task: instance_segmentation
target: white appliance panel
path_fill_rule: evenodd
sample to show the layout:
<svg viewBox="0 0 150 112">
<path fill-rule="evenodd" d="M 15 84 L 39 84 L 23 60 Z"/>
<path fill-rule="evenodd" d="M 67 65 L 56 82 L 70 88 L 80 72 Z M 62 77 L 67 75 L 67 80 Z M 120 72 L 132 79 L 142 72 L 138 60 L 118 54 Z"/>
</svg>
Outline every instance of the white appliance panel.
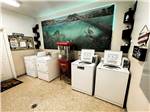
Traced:
<svg viewBox="0 0 150 112">
<path fill-rule="evenodd" d="M 49 72 L 48 69 L 48 62 L 44 61 L 38 61 L 37 64 L 37 69 L 39 72 L 48 73 Z"/>
<path fill-rule="evenodd" d="M 95 96 L 101 99 L 103 99 L 109 102 L 113 103 L 122 107 L 123 107 L 125 95 L 126 94 L 126 90 L 129 74 L 130 73 L 124 72 L 120 72 L 109 69 L 110 70 L 105 69 L 97 68 L 96 75 L 95 92 Z"/>
<path fill-rule="evenodd" d="M 34 61 L 25 61 L 26 69 L 27 70 L 37 70 L 36 66 L 36 62 Z"/>
<path fill-rule="evenodd" d="M 50 78 L 48 74 L 47 73 L 39 72 L 38 73 L 38 78 L 43 80 L 50 81 Z"/>
<path fill-rule="evenodd" d="M 37 59 L 37 63 L 38 77 L 39 78 L 43 80 L 50 81 L 58 77 L 59 75 L 59 70 L 58 59 L 56 58 L 52 58 L 48 56 L 44 56 L 46 57 L 38 57 Z"/>
<path fill-rule="evenodd" d="M 37 77 L 37 73 L 36 62 L 36 56 L 34 55 L 32 56 L 25 56 L 24 59 L 26 71 L 27 75 L 34 77 Z"/>
<path fill-rule="evenodd" d="M 117 66 L 120 66 L 121 64 L 122 55 L 122 51 L 117 51 L 105 50 L 104 55 L 104 64 L 109 64 Z"/>
<path fill-rule="evenodd" d="M 92 60 L 94 56 L 95 50 L 91 49 L 82 49 L 81 52 L 81 61 L 86 62 L 92 63 Z"/>
<path fill-rule="evenodd" d="M 27 75 L 34 77 L 37 77 L 37 71 L 27 70 Z"/>
<path fill-rule="evenodd" d="M 92 68 L 86 67 L 84 67 L 84 70 L 80 69 L 75 65 L 73 66 L 72 67 L 72 75 L 73 73 L 72 77 L 73 81 L 72 79 L 72 88 L 77 90 L 82 91 L 88 94 L 92 95 L 92 89 L 93 83 L 92 85 L 93 81 L 93 74 L 92 76 L 93 72 Z M 90 74 L 92 75 L 89 75 Z"/>
<path fill-rule="evenodd" d="M 85 64 L 81 66 L 82 65 L 78 63 L 81 61 L 76 61 L 72 63 L 71 66 L 71 75 L 72 89 L 82 92 L 87 94 L 92 95 L 93 91 L 93 82 L 94 76 L 95 64 Z"/>
</svg>

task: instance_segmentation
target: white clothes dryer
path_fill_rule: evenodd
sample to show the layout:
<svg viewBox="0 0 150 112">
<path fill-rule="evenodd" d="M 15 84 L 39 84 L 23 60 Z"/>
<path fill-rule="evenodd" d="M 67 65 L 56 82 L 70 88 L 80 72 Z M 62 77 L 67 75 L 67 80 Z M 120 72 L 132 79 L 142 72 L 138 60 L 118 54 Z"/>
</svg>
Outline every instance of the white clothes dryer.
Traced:
<svg viewBox="0 0 150 112">
<path fill-rule="evenodd" d="M 37 77 L 37 73 L 36 62 L 36 55 L 31 55 L 33 56 L 26 56 L 24 57 L 25 67 L 27 75 L 34 77 Z"/>
<path fill-rule="evenodd" d="M 42 57 L 37 57 L 36 64 L 37 62 L 38 77 L 39 78 L 43 80 L 50 81 L 58 77 L 59 76 L 59 72 L 58 59 L 57 58 L 53 58 L 49 56 L 44 56 Z"/>
</svg>

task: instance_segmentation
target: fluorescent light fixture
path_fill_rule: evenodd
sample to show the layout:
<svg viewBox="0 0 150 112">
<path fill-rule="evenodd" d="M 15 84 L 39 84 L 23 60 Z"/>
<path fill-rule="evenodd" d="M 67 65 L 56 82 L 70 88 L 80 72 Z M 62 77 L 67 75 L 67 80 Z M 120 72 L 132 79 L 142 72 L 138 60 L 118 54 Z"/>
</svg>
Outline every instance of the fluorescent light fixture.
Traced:
<svg viewBox="0 0 150 112">
<path fill-rule="evenodd" d="M 20 7 L 20 3 L 15 0 L 2 0 L 2 4 L 3 3 L 16 7 Z"/>
</svg>

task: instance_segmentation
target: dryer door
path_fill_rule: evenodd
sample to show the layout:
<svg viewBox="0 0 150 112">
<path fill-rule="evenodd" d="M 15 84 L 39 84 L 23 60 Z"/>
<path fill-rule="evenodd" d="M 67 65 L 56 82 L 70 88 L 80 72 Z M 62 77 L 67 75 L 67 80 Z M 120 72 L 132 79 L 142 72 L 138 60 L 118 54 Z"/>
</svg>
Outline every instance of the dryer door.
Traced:
<svg viewBox="0 0 150 112">
<path fill-rule="evenodd" d="M 25 61 L 25 64 L 26 70 L 32 70 L 36 71 L 36 64 L 35 60 L 28 60 L 30 61 Z"/>
<path fill-rule="evenodd" d="M 37 64 L 37 69 L 39 72 L 48 73 L 48 62 L 46 61 L 38 61 Z"/>
</svg>

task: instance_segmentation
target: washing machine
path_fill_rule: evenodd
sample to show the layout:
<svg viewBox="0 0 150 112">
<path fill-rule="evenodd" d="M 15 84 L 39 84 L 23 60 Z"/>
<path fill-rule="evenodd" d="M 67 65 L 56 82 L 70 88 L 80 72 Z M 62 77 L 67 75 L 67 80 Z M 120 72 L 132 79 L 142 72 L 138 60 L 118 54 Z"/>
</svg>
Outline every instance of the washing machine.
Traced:
<svg viewBox="0 0 150 112">
<path fill-rule="evenodd" d="M 59 76 L 59 69 L 58 62 L 58 58 L 53 58 L 50 56 L 45 56 L 41 57 L 37 57 L 36 61 L 37 65 L 38 77 L 39 78 L 46 81 L 51 81 Z"/>
<path fill-rule="evenodd" d="M 31 55 L 33 56 L 26 56 L 24 57 L 25 67 L 27 75 L 34 77 L 37 77 L 37 73 L 36 62 L 36 55 Z"/>
<path fill-rule="evenodd" d="M 76 61 L 71 63 L 71 83 L 72 89 L 85 93 L 89 95 L 93 95 L 94 78 L 95 74 L 96 64 L 94 63 L 85 63 L 80 60 L 76 60 Z"/>
<path fill-rule="evenodd" d="M 128 68 L 123 68 L 120 63 L 116 62 L 118 63 L 118 65 L 114 65 L 110 64 L 110 62 L 115 62 L 112 60 L 108 59 L 108 61 L 110 61 L 109 64 L 105 64 L 103 60 L 98 65 L 96 69 L 96 73 L 95 88 L 94 96 L 98 98 L 106 101 L 119 106 L 122 107 L 124 106 L 125 95 L 126 95 L 128 81 L 129 77 L 129 73 Z M 119 59 L 120 61 L 120 56 L 123 57 L 120 54 L 120 52 L 118 56 L 117 56 L 115 52 L 115 55 L 111 56 L 112 55 L 108 54 L 107 58 L 112 58 L 116 60 L 116 57 L 118 57 Z M 121 66 L 118 66 L 119 65 Z"/>
<path fill-rule="evenodd" d="M 75 61 L 71 63 L 71 83 L 72 89 L 85 93 L 89 95 L 93 95 L 94 85 L 95 72 L 97 63 L 97 56 L 94 55 L 95 51 L 96 50 L 90 49 L 82 49 L 81 52 L 81 59 Z"/>
</svg>

